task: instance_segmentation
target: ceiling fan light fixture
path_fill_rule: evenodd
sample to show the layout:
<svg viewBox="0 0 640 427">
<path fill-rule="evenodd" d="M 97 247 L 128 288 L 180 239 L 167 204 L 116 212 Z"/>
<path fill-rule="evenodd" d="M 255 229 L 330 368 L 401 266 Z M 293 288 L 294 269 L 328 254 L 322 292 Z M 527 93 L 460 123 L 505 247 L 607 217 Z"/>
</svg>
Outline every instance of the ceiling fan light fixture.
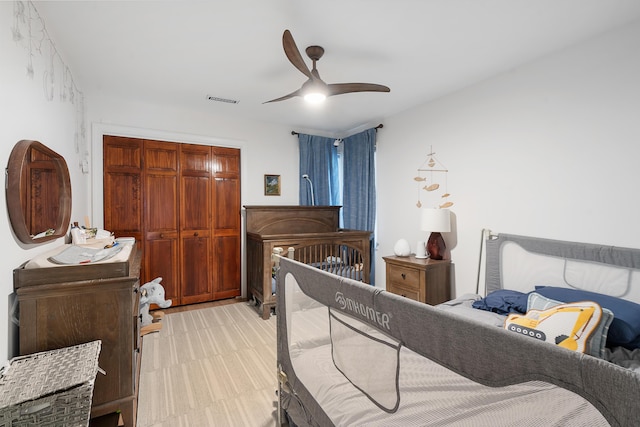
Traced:
<svg viewBox="0 0 640 427">
<path fill-rule="evenodd" d="M 317 104 L 323 102 L 326 98 L 328 93 L 328 89 L 325 83 L 318 79 L 318 80 L 312 78 L 303 84 L 302 88 L 302 94 L 305 101 L 309 103 Z"/>
<path fill-rule="evenodd" d="M 325 94 L 321 92 L 311 92 L 304 95 L 304 100 L 309 103 L 316 104 L 323 102 L 326 98 Z"/>
</svg>

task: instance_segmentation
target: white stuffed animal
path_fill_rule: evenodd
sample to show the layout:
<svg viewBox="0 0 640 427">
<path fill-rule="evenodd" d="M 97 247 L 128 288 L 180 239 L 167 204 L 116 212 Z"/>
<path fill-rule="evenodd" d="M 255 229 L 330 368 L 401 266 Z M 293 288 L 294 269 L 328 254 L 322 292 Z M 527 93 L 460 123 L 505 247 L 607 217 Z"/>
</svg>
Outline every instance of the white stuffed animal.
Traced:
<svg viewBox="0 0 640 427">
<path fill-rule="evenodd" d="M 140 299 L 140 315 L 143 327 L 149 325 L 153 322 L 153 316 L 149 312 L 150 304 L 156 304 L 162 308 L 167 308 L 171 306 L 172 302 L 171 300 L 165 300 L 165 291 L 163 287 L 160 283 L 162 281 L 162 277 L 158 277 L 153 280 L 141 286 L 140 290 L 141 294 Z"/>
</svg>

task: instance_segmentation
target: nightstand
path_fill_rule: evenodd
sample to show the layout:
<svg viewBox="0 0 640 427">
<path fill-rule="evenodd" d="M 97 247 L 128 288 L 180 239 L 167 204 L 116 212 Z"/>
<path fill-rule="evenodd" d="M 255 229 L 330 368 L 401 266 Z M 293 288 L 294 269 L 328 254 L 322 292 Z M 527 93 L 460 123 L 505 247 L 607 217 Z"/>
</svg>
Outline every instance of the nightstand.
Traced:
<svg viewBox="0 0 640 427">
<path fill-rule="evenodd" d="M 451 260 L 443 260 L 422 259 L 412 256 L 404 257 L 394 256 L 383 257 L 386 264 L 386 287 L 387 291 L 421 302 L 434 305 L 447 301 L 451 298 Z"/>
</svg>

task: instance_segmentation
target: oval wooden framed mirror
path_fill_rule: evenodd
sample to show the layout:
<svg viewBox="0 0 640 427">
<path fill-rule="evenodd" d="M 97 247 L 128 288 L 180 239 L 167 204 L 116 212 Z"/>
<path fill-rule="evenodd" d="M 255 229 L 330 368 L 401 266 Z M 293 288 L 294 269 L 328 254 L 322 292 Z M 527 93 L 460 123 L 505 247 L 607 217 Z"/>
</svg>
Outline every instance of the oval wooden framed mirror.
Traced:
<svg viewBox="0 0 640 427">
<path fill-rule="evenodd" d="M 35 244 L 42 243 L 65 236 L 70 225 L 71 209 L 71 188 L 69 172 L 64 158 L 40 142 L 31 140 L 21 140 L 14 147 L 10 155 L 6 173 L 6 195 L 9 218 L 16 236 L 22 243 Z"/>
</svg>

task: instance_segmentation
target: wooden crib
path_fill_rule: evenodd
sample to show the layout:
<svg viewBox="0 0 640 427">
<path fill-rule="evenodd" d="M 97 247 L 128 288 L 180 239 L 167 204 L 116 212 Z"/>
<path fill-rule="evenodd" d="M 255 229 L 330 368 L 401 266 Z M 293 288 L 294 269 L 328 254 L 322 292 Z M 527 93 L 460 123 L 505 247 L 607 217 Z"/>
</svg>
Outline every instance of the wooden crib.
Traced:
<svg viewBox="0 0 640 427">
<path fill-rule="evenodd" d="M 339 229 L 339 214 L 340 206 L 244 206 L 246 213 L 246 255 L 247 277 L 247 297 L 261 307 L 263 319 L 268 319 L 276 305 L 275 288 L 272 272 L 273 267 L 272 254 L 275 248 L 281 247 L 285 253 L 292 247 L 293 259 L 332 273 L 369 283 L 370 263 L 370 245 L 371 231 Z"/>
</svg>

